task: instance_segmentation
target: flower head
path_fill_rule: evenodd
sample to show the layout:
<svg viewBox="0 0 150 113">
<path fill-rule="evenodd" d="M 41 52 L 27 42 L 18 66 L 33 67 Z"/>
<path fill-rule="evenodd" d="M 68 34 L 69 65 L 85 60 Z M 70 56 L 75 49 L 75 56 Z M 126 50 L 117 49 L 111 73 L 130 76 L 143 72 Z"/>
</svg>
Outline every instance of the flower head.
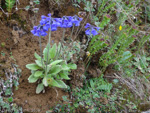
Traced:
<svg viewBox="0 0 150 113">
<path fill-rule="evenodd" d="M 120 24 L 119 28 L 120 32 L 122 30 L 122 26 Z"/>
<path fill-rule="evenodd" d="M 33 35 L 41 37 L 39 36 L 46 36 L 47 34 L 45 30 L 44 31 L 43 26 L 34 26 L 34 29 L 30 31 L 32 32 L 30 33 L 33 33 Z"/>
<path fill-rule="evenodd" d="M 75 15 L 76 16 L 64 16 L 61 18 L 53 18 L 52 19 L 51 14 L 47 14 L 49 15 L 47 16 L 42 15 L 41 17 L 40 24 L 39 26 L 35 26 L 33 29 L 32 31 L 31 29 L 31 33 L 36 36 L 46 36 L 47 34 L 46 32 L 50 29 L 52 31 L 56 31 L 58 27 L 65 28 L 69 28 L 73 26 L 74 23 L 75 26 L 79 26 L 81 21 L 82 21 L 82 18 L 79 18 L 79 17 Z"/>
<path fill-rule="evenodd" d="M 72 27 L 72 22 L 70 20 L 70 16 L 63 16 L 61 19 L 60 27 L 64 28 L 68 28 Z"/>
<path fill-rule="evenodd" d="M 76 25 L 74 26 L 79 26 L 81 21 L 84 19 L 82 18 L 81 18 L 76 15 L 72 17 L 71 20 L 72 23 Z"/>
<path fill-rule="evenodd" d="M 97 30 L 98 32 L 100 28 L 98 27 L 96 27 L 88 23 L 85 25 L 85 28 L 88 30 L 85 31 L 86 35 L 93 35 L 94 36 L 98 34 Z"/>
</svg>

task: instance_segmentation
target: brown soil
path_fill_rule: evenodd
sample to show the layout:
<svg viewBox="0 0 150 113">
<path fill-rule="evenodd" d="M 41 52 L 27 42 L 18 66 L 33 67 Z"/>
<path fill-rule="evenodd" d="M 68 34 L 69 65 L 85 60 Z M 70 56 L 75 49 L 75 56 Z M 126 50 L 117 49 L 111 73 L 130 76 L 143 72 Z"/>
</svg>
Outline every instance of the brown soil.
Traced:
<svg viewBox="0 0 150 113">
<path fill-rule="evenodd" d="M 2 43 L 6 44 L 4 46 L 0 46 L 0 53 L 5 53 L 5 55 L 0 54 L 0 64 L 2 65 L 2 69 L 0 66 L 0 75 L 4 74 L 2 70 L 6 68 L 9 68 L 9 65 L 13 62 L 19 66 L 19 67 L 22 71 L 22 75 L 19 81 L 20 85 L 18 90 L 14 90 L 14 102 L 21 106 L 22 107 L 24 112 L 44 113 L 57 103 L 60 99 L 61 101 L 63 95 L 69 95 L 61 89 L 57 88 L 56 88 L 58 92 L 58 97 L 56 97 L 56 91 L 52 88 L 46 88 L 46 92 L 45 93 L 37 94 L 35 92 L 37 84 L 38 83 L 29 84 L 27 80 L 31 73 L 30 70 L 26 69 L 25 65 L 32 63 L 34 63 L 35 58 L 34 57 L 34 52 L 40 53 L 39 52 L 39 47 L 38 38 L 33 36 L 29 31 L 33 28 L 33 24 L 37 25 L 39 22 L 41 14 L 42 15 L 46 15 L 50 12 L 48 6 L 47 8 L 44 2 L 40 4 L 38 15 L 37 13 L 34 17 L 33 13 L 29 11 L 21 10 L 18 11 L 12 15 L 10 20 L 6 22 L 6 18 L 5 14 L 1 19 L 0 24 L 0 36 L 1 36 L 0 40 L 0 44 Z M 58 42 L 61 40 L 63 29 L 58 29 L 57 31 L 53 32 L 52 33 L 52 37 L 51 41 Z M 25 7 L 29 4 L 29 0 L 21 0 L 20 3 L 19 7 L 21 8 Z M 48 37 L 44 37 L 42 40 L 42 48 L 44 48 L 47 42 Z M 70 34 L 68 28 L 68 33 Z"/>
</svg>

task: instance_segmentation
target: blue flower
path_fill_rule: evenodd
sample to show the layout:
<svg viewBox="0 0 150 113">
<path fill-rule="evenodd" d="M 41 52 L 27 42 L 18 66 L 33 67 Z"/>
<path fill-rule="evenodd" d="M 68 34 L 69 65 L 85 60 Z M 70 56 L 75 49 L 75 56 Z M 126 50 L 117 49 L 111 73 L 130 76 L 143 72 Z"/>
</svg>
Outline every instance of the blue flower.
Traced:
<svg viewBox="0 0 150 113">
<path fill-rule="evenodd" d="M 34 26 L 33 29 L 32 31 L 31 29 L 31 33 L 34 34 L 36 33 L 37 27 L 38 26 Z"/>
<path fill-rule="evenodd" d="M 42 19 L 46 19 L 47 17 L 44 15 L 41 16 Z"/>
<path fill-rule="evenodd" d="M 60 27 L 64 28 L 68 28 L 72 27 L 72 23 L 69 19 L 69 17 L 65 16 L 64 15 L 61 19 L 61 22 Z"/>
<path fill-rule="evenodd" d="M 52 31 L 56 31 L 58 26 L 60 25 L 57 21 L 53 20 L 52 19 L 51 30 Z"/>
<path fill-rule="evenodd" d="M 51 29 L 51 31 L 56 31 L 58 26 L 59 27 L 60 26 L 60 23 L 58 23 L 55 19 L 49 17 L 46 17 L 46 19 L 43 19 L 40 21 L 40 25 L 42 25 L 43 26 L 43 28 L 45 31 L 48 31 L 49 29 Z M 50 16 L 50 15 L 49 15 Z M 44 18 L 45 18 L 45 17 Z M 42 24 L 41 24 L 42 23 Z"/>
<path fill-rule="evenodd" d="M 32 32 L 34 36 L 40 36 L 38 37 L 42 36 L 46 36 L 47 34 L 45 30 L 44 31 L 43 26 L 34 26 L 34 29 L 30 31 Z"/>
<path fill-rule="evenodd" d="M 83 19 L 79 17 L 76 15 L 72 17 L 70 16 L 69 18 L 72 23 L 76 26 L 79 26 L 81 21 L 83 20 Z"/>
<path fill-rule="evenodd" d="M 43 27 L 44 30 L 47 31 L 48 31 L 50 27 L 50 23 L 46 23 Z"/>
<path fill-rule="evenodd" d="M 52 32 L 53 31 L 56 31 L 58 27 L 65 28 L 69 28 L 73 26 L 74 23 L 75 26 L 79 26 L 81 21 L 82 21 L 82 18 L 79 18 L 79 17 L 75 15 L 76 16 L 64 16 L 61 18 L 52 18 L 50 13 L 49 15 L 48 13 L 48 16 L 44 16 L 44 15 L 41 16 L 40 25 L 38 26 L 34 26 L 33 30 L 31 30 L 31 33 L 36 36 L 45 36 L 48 34 L 46 33 L 50 28 Z"/>
<path fill-rule="evenodd" d="M 85 28 L 88 30 L 85 31 L 86 35 L 93 35 L 94 36 L 98 34 L 97 30 L 98 32 L 100 28 L 98 27 L 96 27 L 88 23 L 85 25 Z"/>
<path fill-rule="evenodd" d="M 88 22 L 85 26 L 85 28 L 89 28 L 91 26 Z"/>
<path fill-rule="evenodd" d="M 55 22 L 57 22 L 57 26 L 60 27 L 62 23 L 62 18 L 54 18 Z"/>
<path fill-rule="evenodd" d="M 46 19 L 41 19 L 40 24 L 41 25 L 43 25 L 47 23 Z"/>
</svg>

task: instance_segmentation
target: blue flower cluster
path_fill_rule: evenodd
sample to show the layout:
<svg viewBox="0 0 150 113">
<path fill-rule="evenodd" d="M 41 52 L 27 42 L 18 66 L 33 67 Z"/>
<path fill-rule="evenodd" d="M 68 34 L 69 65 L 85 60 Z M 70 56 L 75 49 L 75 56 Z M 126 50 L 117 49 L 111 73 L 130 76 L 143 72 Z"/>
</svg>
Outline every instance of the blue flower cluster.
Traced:
<svg viewBox="0 0 150 113">
<path fill-rule="evenodd" d="M 56 31 L 58 27 L 65 28 L 69 28 L 73 26 L 73 25 L 78 26 L 79 26 L 81 21 L 82 21 L 82 18 L 79 17 L 75 15 L 76 16 L 64 16 L 61 18 L 52 18 L 50 13 L 49 15 L 48 13 L 48 17 L 43 15 L 41 17 L 40 25 L 36 26 L 35 25 L 32 31 L 31 29 L 31 33 L 35 36 L 40 36 L 38 37 L 42 36 L 46 36 L 47 34 L 46 32 L 50 29 L 52 31 Z"/>
<path fill-rule="evenodd" d="M 88 23 L 85 25 L 85 28 L 88 30 L 85 31 L 86 35 L 91 35 L 92 34 L 94 36 L 98 34 L 97 30 L 98 32 L 100 28 L 98 27 L 96 27 Z"/>
<path fill-rule="evenodd" d="M 75 15 L 76 16 L 64 16 L 61 18 L 53 18 L 52 19 L 51 14 L 47 14 L 49 15 L 47 16 L 42 15 L 41 18 L 40 25 L 36 26 L 35 25 L 32 31 L 31 29 L 32 34 L 35 36 L 45 36 L 47 35 L 47 31 L 50 29 L 52 31 L 56 31 L 58 27 L 65 28 L 69 28 L 73 26 L 73 25 L 75 26 L 79 26 L 81 21 L 82 21 L 82 18 L 79 17 Z M 100 28 L 89 24 L 88 22 L 85 27 L 87 30 L 85 31 L 86 35 L 90 35 L 91 37 L 91 33 L 93 37 L 94 36 L 98 34 L 98 32 L 97 32 Z"/>
</svg>

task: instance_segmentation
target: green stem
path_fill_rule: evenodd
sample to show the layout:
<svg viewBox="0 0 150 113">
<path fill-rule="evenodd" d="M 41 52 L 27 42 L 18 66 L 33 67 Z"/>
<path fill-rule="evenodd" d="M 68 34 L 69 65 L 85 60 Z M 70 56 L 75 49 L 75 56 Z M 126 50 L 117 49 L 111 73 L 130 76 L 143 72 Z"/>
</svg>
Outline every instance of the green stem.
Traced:
<svg viewBox="0 0 150 113">
<path fill-rule="evenodd" d="M 71 39 L 73 34 L 74 28 L 75 25 L 73 23 L 72 33 L 71 31 L 70 41 L 73 40 Z"/>
<path fill-rule="evenodd" d="M 70 42 L 72 39 L 71 39 L 73 34 L 73 31 L 74 31 L 74 24 L 73 24 L 72 32 L 71 31 Z M 70 47 L 70 51 L 68 51 L 67 55 L 66 55 L 66 58 L 69 54 L 70 51 L 72 51 L 72 48 L 73 48 L 73 43 L 71 44 L 72 46 Z M 73 42 L 75 42 L 73 41 Z"/>
<path fill-rule="evenodd" d="M 63 42 L 64 44 L 64 39 L 66 30 L 64 28 L 63 32 L 63 35 L 61 43 L 61 48 L 63 49 L 64 46 Z M 63 55 L 63 60 L 64 58 L 64 53 Z M 64 51 L 65 53 L 65 50 Z"/>
<path fill-rule="evenodd" d="M 43 64 L 42 51 L 42 46 L 41 41 L 41 37 L 40 35 L 39 40 L 40 51 L 41 61 L 42 66 L 43 68 Z"/>
<path fill-rule="evenodd" d="M 102 1 L 102 5 L 98 8 L 98 12 L 97 11 L 96 17 L 100 16 L 99 12 L 100 13 L 102 8 L 104 5 L 104 0 Z"/>
<path fill-rule="evenodd" d="M 85 74 L 91 62 L 91 61 L 88 62 L 88 64 L 85 64 L 85 71 L 84 71 L 84 75 Z M 90 59 L 89 59 L 90 60 Z"/>
<path fill-rule="evenodd" d="M 49 33 L 49 37 L 47 45 L 48 47 L 47 57 L 46 64 L 46 70 L 45 68 L 46 75 L 47 77 L 47 66 L 49 62 L 49 58 L 48 60 L 49 56 L 50 45 L 51 33 L 51 28 L 50 26 Z"/>
<path fill-rule="evenodd" d="M 61 42 L 62 44 L 64 42 L 65 32 L 66 30 L 64 28 L 63 32 L 63 36 Z"/>
<path fill-rule="evenodd" d="M 57 57 L 59 57 L 61 50 L 63 47 L 64 38 L 65 34 L 65 28 L 63 31 L 63 37 L 62 38 L 60 48 L 58 53 L 57 51 Z"/>
</svg>

